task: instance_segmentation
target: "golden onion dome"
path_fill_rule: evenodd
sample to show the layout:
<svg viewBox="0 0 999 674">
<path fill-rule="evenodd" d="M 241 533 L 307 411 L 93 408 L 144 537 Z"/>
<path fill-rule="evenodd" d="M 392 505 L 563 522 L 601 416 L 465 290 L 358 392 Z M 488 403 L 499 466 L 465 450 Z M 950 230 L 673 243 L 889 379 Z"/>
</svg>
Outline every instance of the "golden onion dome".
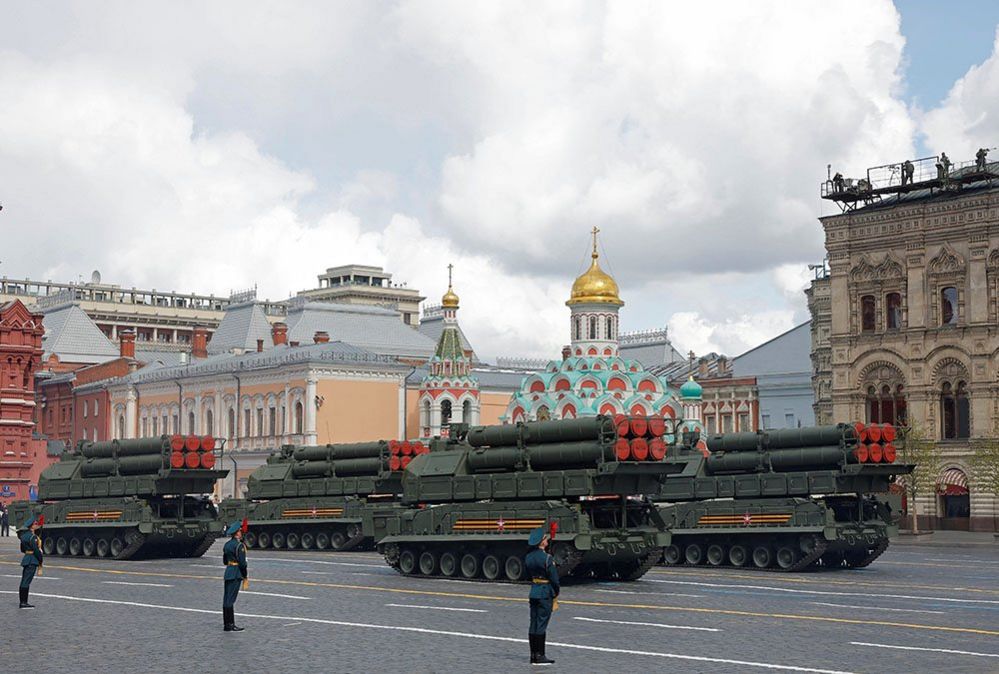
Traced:
<svg viewBox="0 0 999 674">
<path fill-rule="evenodd" d="M 621 306 L 625 303 L 620 299 L 618 286 L 615 280 L 600 268 L 598 261 L 599 255 L 597 251 L 596 235 L 599 230 L 594 227 L 593 234 L 593 240 L 592 261 L 589 269 L 575 280 L 572 287 L 570 299 L 565 303 L 569 306 L 593 303 Z"/>
<path fill-rule="evenodd" d="M 448 267 L 449 283 L 447 291 L 442 298 L 441 304 L 443 308 L 452 309 L 457 309 L 459 306 L 459 296 L 453 291 L 452 284 L 452 279 L 453 265 L 449 263 Z"/>
</svg>

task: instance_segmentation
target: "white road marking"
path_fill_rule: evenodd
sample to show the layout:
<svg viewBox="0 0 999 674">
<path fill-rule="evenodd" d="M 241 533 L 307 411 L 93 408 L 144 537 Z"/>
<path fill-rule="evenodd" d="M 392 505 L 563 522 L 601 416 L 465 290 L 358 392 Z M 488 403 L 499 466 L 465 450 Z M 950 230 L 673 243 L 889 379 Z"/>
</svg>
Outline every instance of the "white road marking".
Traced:
<svg viewBox="0 0 999 674">
<path fill-rule="evenodd" d="M 135 582 L 113 581 L 102 581 L 102 583 L 109 584 L 131 586 L 159 587 L 164 588 L 170 588 L 174 585 L 168 584 Z"/>
<path fill-rule="evenodd" d="M 665 595 L 658 593 L 620 590 L 600 589 L 595 589 L 596 592 L 620 594 L 639 595 L 655 596 L 664 598 L 675 597 L 699 598 L 704 595 L 672 593 Z"/>
<path fill-rule="evenodd" d="M 34 580 L 61 580 L 61 577 L 56 577 L 45 575 L 36 575 L 34 576 Z M 21 578 L 21 574 L 0 574 L 0 576 L 10 578 Z"/>
<path fill-rule="evenodd" d="M 325 564 L 341 566 L 356 567 L 369 568 L 388 569 L 389 567 L 385 564 L 367 564 L 343 562 L 325 562 Z M 332 573 L 330 572 L 302 571 L 302 573 Z M 255 562 L 258 560 L 252 558 Z"/>
<path fill-rule="evenodd" d="M 815 605 L 843 608 L 869 610 L 873 610 L 897 612 L 909 612 L 933 614 L 942 614 L 946 613 L 945 611 L 893 608 L 869 606 L 851 605 L 847 605 L 823 602 L 810 602 Z"/>
<path fill-rule="evenodd" d="M 849 642 L 853 645 L 890 649 L 919 651 L 934 652 L 992 658 L 999 658 L 999 654 L 981 653 L 950 649 L 946 649 L 922 647 L 900 646 L 896 645 L 880 644 L 861 642 Z"/>
<path fill-rule="evenodd" d="M 960 603 L 993 604 L 999 604 L 999 600 L 988 600 L 909 595 L 881 594 L 865 592 L 841 592 L 814 590 L 796 589 L 780 587 L 740 584 L 695 582 L 691 581 L 660 580 L 652 579 L 642 579 L 648 582 L 722 588 L 763 590 L 771 592 L 817 595 L 875 597 L 901 599 L 924 600 Z"/>
<path fill-rule="evenodd" d="M 309 597 L 294 595 L 251 591 L 245 590 L 241 590 L 239 594 L 242 595 L 242 594 L 263 596 L 283 598 L 305 600 L 312 599 Z"/>
<path fill-rule="evenodd" d="M 484 613 L 488 612 L 487 610 L 479 609 L 448 607 L 421 605 L 414 605 L 389 603 L 384 605 L 387 607 L 410 608 L 418 609 L 441 610 L 446 611 L 467 612 Z"/>
<path fill-rule="evenodd" d="M 249 558 L 255 561 L 269 561 L 292 562 L 302 562 L 314 564 L 361 567 L 376 568 L 389 568 L 387 564 L 365 564 L 346 562 L 341 562 L 318 560 L 304 559 L 298 560 L 290 558 L 274 558 L 253 556 Z"/>
<path fill-rule="evenodd" d="M 802 672 L 813 674 L 854 674 L 843 670 L 829 670 L 762 662 L 746 661 L 713 657 L 688 655 L 655 651 L 644 651 L 559 642 L 550 642 L 554 647 L 618 654 L 637 655 L 641 656 L 752 667 L 774 670 Z M 479 634 L 416 627 L 361 623 L 295 616 L 283 616 L 241 613 L 239 618 L 253 618 L 305 622 L 343 627 L 351 627 L 391 631 L 396 633 L 405 632 L 524 644 L 525 640 L 521 638 Z M 33 597 L 41 597 L 100 604 L 121 605 L 164 610 L 215 615 L 219 611 L 213 610 L 115 600 L 49 594 L 33 593 Z M 2 594 L 14 594 L 14 591 L 0 590 Z"/>
<path fill-rule="evenodd" d="M 291 622 L 293 623 L 288 623 L 282 626 L 285 627 L 296 626 L 301 624 L 301 622 Z"/>
<path fill-rule="evenodd" d="M 651 627 L 684 630 L 698 631 L 717 632 L 722 631 L 717 628 L 711 628 L 688 626 L 673 625 L 657 623 L 611 620 L 581 617 L 574 617 L 575 620 L 590 622 Z"/>
</svg>

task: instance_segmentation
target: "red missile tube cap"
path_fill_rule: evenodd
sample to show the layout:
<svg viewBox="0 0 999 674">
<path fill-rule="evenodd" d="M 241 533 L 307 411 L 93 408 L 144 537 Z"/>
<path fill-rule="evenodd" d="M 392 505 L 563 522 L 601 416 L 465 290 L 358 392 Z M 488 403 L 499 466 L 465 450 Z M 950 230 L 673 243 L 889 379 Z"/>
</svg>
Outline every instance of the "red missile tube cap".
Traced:
<svg viewBox="0 0 999 674">
<path fill-rule="evenodd" d="M 897 436 L 897 432 L 895 427 L 891 424 L 886 423 L 882 427 L 882 441 L 886 443 L 891 443 L 895 440 Z"/>
<path fill-rule="evenodd" d="M 201 444 L 201 440 L 198 436 L 190 435 L 185 440 L 185 448 L 189 451 L 196 451 L 200 448 Z"/>
<path fill-rule="evenodd" d="M 216 446 L 216 441 L 214 437 L 209 435 L 203 436 L 200 441 L 200 445 L 201 449 L 207 452 L 213 451 Z"/>
<path fill-rule="evenodd" d="M 185 447 L 185 438 L 181 435 L 173 435 L 171 438 L 170 443 L 172 451 L 177 452 L 181 452 Z"/>
<path fill-rule="evenodd" d="M 869 449 L 869 454 L 870 462 L 875 463 L 880 463 L 883 459 L 883 446 L 879 444 L 875 443 L 875 444 L 868 445 Z"/>
<path fill-rule="evenodd" d="M 630 431 L 630 423 L 628 417 L 623 414 L 615 414 L 613 418 L 616 430 L 620 437 L 627 437 Z"/>
</svg>

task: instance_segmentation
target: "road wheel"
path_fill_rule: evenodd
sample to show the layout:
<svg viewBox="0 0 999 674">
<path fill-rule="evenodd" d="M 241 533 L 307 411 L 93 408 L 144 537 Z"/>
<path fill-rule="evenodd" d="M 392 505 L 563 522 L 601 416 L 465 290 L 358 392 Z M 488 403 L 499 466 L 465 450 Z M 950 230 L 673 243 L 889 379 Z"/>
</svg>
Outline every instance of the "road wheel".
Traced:
<svg viewBox="0 0 999 674">
<path fill-rule="evenodd" d="M 758 568 L 765 568 L 771 566 L 773 555 L 769 547 L 763 546 L 756 546 L 753 551 L 753 563 Z"/>
<path fill-rule="evenodd" d="M 300 542 L 300 535 L 296 532 L 288 532 L 286 539 L 286 545 L 289 550 L 298 549 Z"/>
<path fill-rule="evenodd" d="M 60 536 L 56 541 L 56 554 L 63 556 L 67 555 L 69 549 L 68 540 L 64 537 Z"/>
<path fill-rule="evenodd" d="M 70 538 L 69 547 L 69 551 L 70 555 L 75 556 L 80 556 L 82 549 L 82 544 L 80 539 L 76 537 Z"/>
<path fill-rule="evenodd" d="M 683 550 L 678 544 L 671 544 L 664 549 L 664 561 L 666 565 L 676 565 L 681 563 L 684 559 Z"/>
<path fill-rule="evenodd" d="M 474 578 L 478 576 L 480 568 L 480 561 L 477 555 L 471 553 L 467 553 L 462 556 L 460 566 L 462 575 L 466 578 Z"/>
<path fill-rule="evenodd" d="M 107 538 L 102 538 L 97 540 L 96 545 L 96 553 L 98 557 L 105 558 L 109 556 L 110 552 L 110 542 Z"/>
<path fill-rule="evenodd" d="M 274 549 L 284 549 L 285 547 L 286 538 L 283 532 L 278 531 L 273 533 L 271 537 L 271 544 Z"/>
<path fill-rule="evenodd" d="M 440 558 L 440 567 L 442 575 L 449 577 L 455 576 L 458 570 L 458 561 L 456 555 L 452 552 L 448 551 L 443 553 Z"/>
<path fill-rule="evenodd" d="M 708 564 L 715 566 L 719 566 L 723 564 L 726 557 L 724 548 L 718 544 L 712 544 L 707 548 L 706 555 Z"/>
<path fill-rule="evenodd" d="M 330 545 L 330 536 L 325 533 L 321 532 L 316 534 L 315 541 L 315 546 L 317 550 L 326 550 Z"/>
<path fill-rule="evenodd" d="M 804 554 L 807 555 L 811 554 L 815 549 L 818 544 L 818 541 L 815 535 L 803 535 L 798 542 L 800 551 Z"/>
<path fill-rule="evenodd" d="M 551 548 L 551 553 L 557 567 L 562 567 L 569 563 L 572 558 L 573 551 L 573 547 L 571 544 L 563 542 L 555 542 Z"/>
<path fill-rule="evenodd" d="M 258 543 L 260 548 L 265 549 L 269 548 L 271 543 L 271 537 L 270 533 L 266 531 L 263 531 L 258 534 Z"/>
<path fill-rule="evenodd" d="M 91 557 L 95 555 L 96 551 L 96 544 L 93 538 L 89 537 L 85 537 L 82 542 L 82 552 L 83 556 Z"/>
<path fill-rule="evenodd" d="M 42 547 L 45 554 L 54 554 L 56 542 L 54 538 L 50 537 L 47 537 L 43 539 Z"/>
<path fill-rule="evenodd" d="M 257 547 L 257 537 L 255 533 L 248 531 L 243 535 L 243 541 L 247 548 L 250 549 Z"/>
<path fill-rule="evenodd" d="M 741 567 L 745 565 L 748 559 L 748 552 L 745 546 L 741 545 L 733 545 L 729 551 L 729 561 L 732 566 Z"/>
<path fill-rule="evenodd" d="M 356 538 L 361 535 L 361 529 L 359 525 L 355 524 L 350 524 L 347 528 L 347 536 L 350 540 Z"/>
<path fill-rule="evenodd" d="M 415 553 L 410 549 L 406 548 L 401 551 L 399 558 L 399 565 L 400 571 L 404 574 L 409 575 L 413 573 L 417 564 L 417 559 Z"/>
<path fill-rule="evenodd" d="M 346 535 L 343 531 L 337 530 L 331 533 L 330 540 L 331 547 L 334 551 L 342 549 L 346 544 L 348 539 Z"/>
<path fill-rule="evenodd" d="M 302 549 L 306 550 L 310 550 L 314 548 L 315 542 L 315 538 L 312 533 L 304 532 L 301 535 L 301 539 L 300 544 Z"/>
<path fill-rule="evenodd" d="M 798 554 L 796 550 L 790 547 L 782 547 L 777 550 L 776 558 L 779 568 L 786 570 L 792 567 L 798 560 Z"/>
<path fill-rule="evenodd" d="M 699 565 L 703 560 L 703 549 L 699 543 L 691 543 L 685 548 L 684 556 L 687 563 L 693 565 Z"/>
<path fill-rule="evenodd" d="M 110 553 L 112 557 L 116 557 L 124 551 L 125 547 L 125 542 L 121 538 L 116 536 L 110 540 Z"/>
<path fill-rule="evenodd" d="M 503 571 L 503 567 L 500 562 L 500 559 L 495 555 L 487 555 L 482 561 L 482 568 L 483 576 L 488 580 L 496 580 Z"/>
<path fill-rule="evenodd" d="M 504 567 L 506 578 L 512 581 L 518 581 L 522 579 L 524 574 L 524 561 L 518 556 L 511 556 L 506 559 Z"/>
<path fill-rule="evenodd" d="M 419 569 L 421 574 L 428 576 L 433 575 L 437 569 L 437 557 L 435 553 L 430 551 L 424 551 L 419 558 Z"/>
</svg>

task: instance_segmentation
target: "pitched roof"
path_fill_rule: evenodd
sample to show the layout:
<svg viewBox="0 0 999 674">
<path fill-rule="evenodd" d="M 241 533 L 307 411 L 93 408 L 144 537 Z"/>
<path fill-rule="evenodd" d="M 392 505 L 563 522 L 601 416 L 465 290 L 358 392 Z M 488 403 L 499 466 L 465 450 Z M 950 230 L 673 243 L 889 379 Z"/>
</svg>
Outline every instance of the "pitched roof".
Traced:
<svg viewBox="0 0 999 674">
<path fill-rule="evenodd" d="M 444 324 L 443 315 L 438 314 L 436 315 L 424 316 L 421 320 L 418 328 L 420 333 L 437 343 L 439 342 L 441 335 L 444 331 Z M 461 346 L 463 351 L 472 353 L 472 361 L 477 363 L 477 358 L 471 345 L 459 324 L 457 330 L 460 338 Z"/>
<path fill-rule="evenodd" d="M 289 341 L 298 341 L 304 344 L 312 342 L 316 331 L 326 331 L 332 339 L 353 345 L 377 354 L 426 359 L 434 353 L 436 343 L 425 335 L 403 323 L 398 312 L 390 309 L 372 306 L 338 303 L 307 302 L 289 310 L 286 321 L 289 327 L 288 334 Z"/>
<path fill-rule="evenodd" d="M 43 340 L 44 358 L 54 353 L 62 362 L 83 363 L 99 363 L 119 357 L 119 348 L 107 338 L 97 326 L 77 304 L 69 304 L 56 309 L 43 315 L 43 325 L 45 329 Z"/>
<path fill-rule="evenodd" d="M 271 327 L 261 306 L 253 302 L 228 307 L 225 312 L 222 320 L 212 336 L 207 349 L 210 354 L 230 353 L 235 349 L 245 351 L 255 351 L 257 339 L 265 339 L 265 345 L 271 345 Z"/>
</svg>

